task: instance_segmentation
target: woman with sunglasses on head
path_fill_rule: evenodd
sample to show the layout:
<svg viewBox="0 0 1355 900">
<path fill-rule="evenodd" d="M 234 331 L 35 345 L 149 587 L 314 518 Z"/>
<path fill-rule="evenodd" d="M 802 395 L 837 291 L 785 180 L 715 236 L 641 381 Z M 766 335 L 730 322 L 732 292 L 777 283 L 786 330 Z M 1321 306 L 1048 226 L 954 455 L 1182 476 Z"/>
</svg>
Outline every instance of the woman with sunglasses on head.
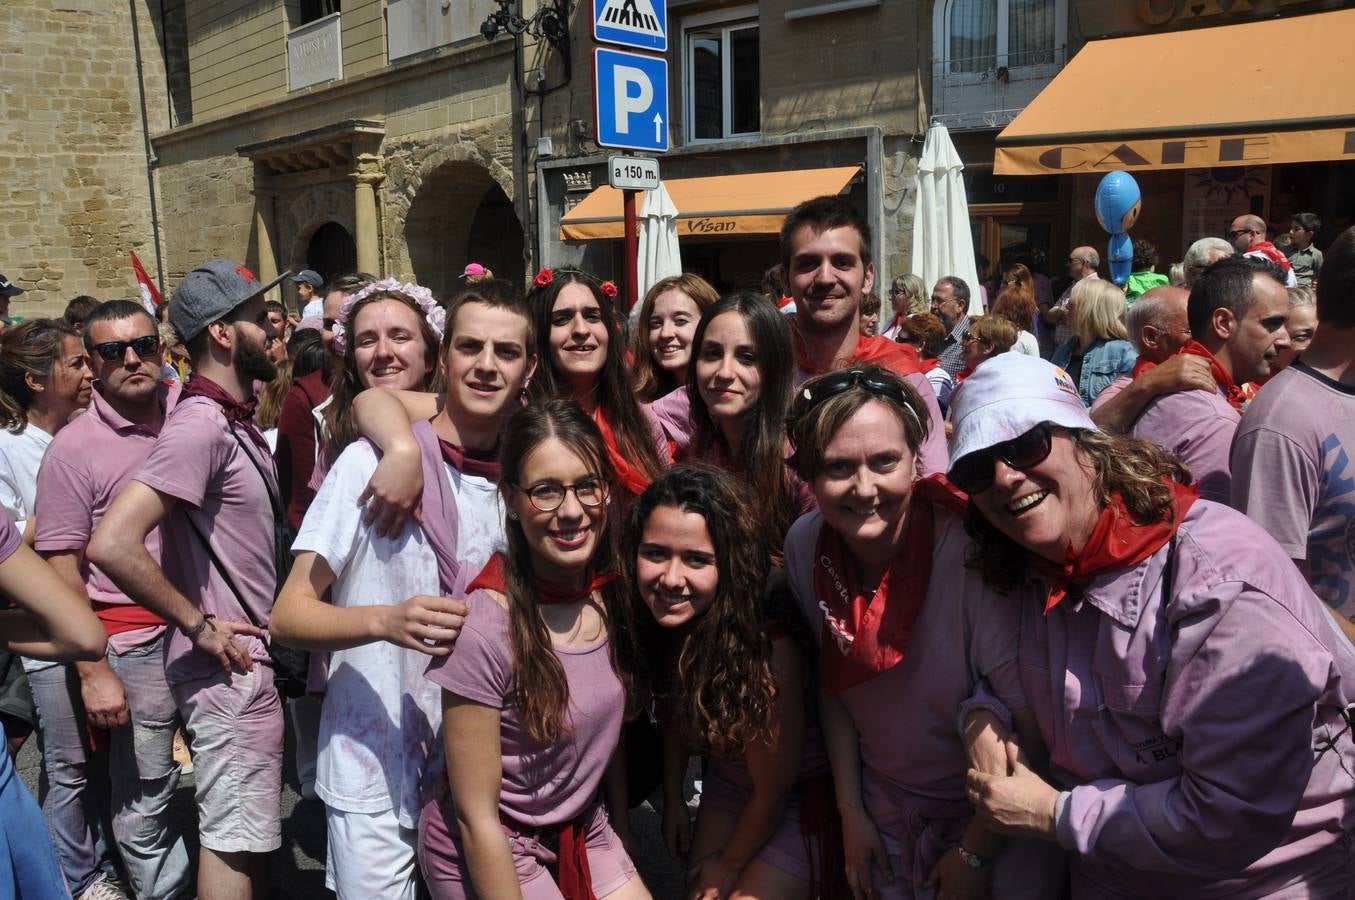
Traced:
<svg viewBox="0 0 1355 900">
<path fill-rule="evenodd" d="M 599 786 L 620 737 L 623 717 L 637 706 L 629 675 L 637 665 L 629 636 L 633 629 L 624 581 L 616 578 L 613 544 L 608 531 L 607 502 L 612 469 L 599 429 L 574 402 L 550 399 L 525 407 L 507 422 L 500 446 L 500 494 L 507 513 L 507 551 L 494 556 L 468 589 L 466 618 L 453 653 L 432 663 L 426 676 L 442 689 L 448 786 L 424 808 L 420 823 L 420 863 L 433 898 L 590 897 L 624 899 L 649 897 L 598 799 Z"/>
<path fill-rule="evenodd" d="M 1058 864 L 1007 848 L 974 815 L 965 795 L 966 741 L 956 724 L 957 711 L 970 703 L 989 704 L 989 693 L 1005 704 L 1024 739 L 1039 743 L 1017 677 L 1017 618 L 965 563 L 971 548 L 961 520 L 965 499 L 939 475 L 917 478 L 917 456 L 926 434 L 924 402 L 907 382 L 876 366 L 831 372 L 808 381 L 796 396 L 787 421 L 797 469 L 814 491 L 819 510 L 799 518 L 785 538 L 787 580 L 819 640 L 819 710 L 842 820 L 847 882 L 856 897 L 918 898 L 977 896 L 1044 898 L 1057 895 Z M 1004 754 L 987 754 L 989 771 L 1006 773 Z"/>
<path fill-rule="evenodd" d="M 1020 680 L 1049 751 L 1050 780 L 1030 770 L 1012 742 L 1010 775 L 969 774 L 969 796 L 984 818 L 1010 834 L 1044 839 L 1072 852 L 1074 898 L 1346 898 L 1351 887 L 1350 850 L 1355 804 L 1355 753 L 1347 711 L 1355 697 L 1355 652 L 1338 632 L 1288 556 L 1261 528 L 1230 508 L 1200 499 L 1177 459 L 1152 443 L 1098 432 L 1065 373 L 1038 359 L 1009 354 L 982 367 L 955 398 L 951 479 L 972 496 L 966 524 L 976 541 L 975 561 L 984 581 L 1020 613 Z"/>
<path fill-rule="evenodd" d="M 612 301 L 616 288 L 610 282 L 600 285 L 587 273 L 565 269 L 542 269 L 534 279 L 535 288 L 529 299 L 534 315 L 540 365 L 532 387 L 532 398 L 565 398 L 574 400 L 596 422 L 604 440 L 611 465 L 616 472 L 618 502 L 639 495 L 669 462 L 668 443 L 658 422 L 637 400 L 627 370 L 624 344 Z"/>
<path fill-rule="evenodd" d="M 748 493 L 733 476 L 711 466 L 686 464 L 666 471 L 646 490 L 632 510 L 623 557 L 634 589 L 633 605 L 647 609 L 655 626 L 639 628 L 659 651 L 648 655 L 663 740 L 663 836 L 671 854 L 688 865 L 687 897 L 811 898 L 818 883 L 829 897 L 840 882 L 840 861 L 822 865 L 820 854 L 836 829 L 827 761 L 818 727 L 812 684 L 812 640 L 782 584 L 767 590 L 768 557 L 763 526 L 754 516 Z M 707 756 L 695 836 L 691 836 L 682 787 L 692 749 Z"/>
</svg>

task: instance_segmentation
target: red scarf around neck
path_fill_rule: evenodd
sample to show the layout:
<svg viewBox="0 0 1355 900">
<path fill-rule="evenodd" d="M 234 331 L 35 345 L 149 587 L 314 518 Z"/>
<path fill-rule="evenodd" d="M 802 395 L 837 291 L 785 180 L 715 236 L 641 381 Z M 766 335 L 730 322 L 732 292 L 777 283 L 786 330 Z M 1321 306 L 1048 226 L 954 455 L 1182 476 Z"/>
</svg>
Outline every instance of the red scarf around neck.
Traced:
<svg viewBox="0 0 1355 900">
<path fill-rule="evenodd" d="M 930 475 L 915 482 L 909 509 L 908 533 L 901 548 L 873 593 L 868 595 L 859 578 L 859 567 L 844 539 L 825 523 L 818 536 L 813 573 L 815 593 L 824 616 L 821 656 L 823 684 L 830 693 L 840 693 L 896 666 L 904 657 L 912 628 L 926 598 L 934 553 L 934 506 L 939 505 L 958 514 L 963 512 L 968 498 L 939 475 Z"/>
<path fill-rule="evenodd" d="M 861 335 L 856 346 L 846 357 L 836 360 L 826 369 L 819 367 L 810 357 L 797 323 L 792 321 L 793 348 L 797 369 L 812 376 L 837 368 L 845 367 L 860 363 L 874 363 L 901 376 L 905 376 L 922 371 L 916 348 L 907 344 L 902 344 L 878 335 Z"/>
<path fill-rule="evenodd" d="M 257 406 L 257 397 L 251 397 L 242 402 L 238 400 L 213 380 L 195 372 L 189 376 L 183 387 L 180 399 L 196 396 L 211 400 L 219 406 L 228 423 L 233 426 L 242 425 L 253 442 L 271 457 L 271 452 L 266 441 L 253 422 Z"/>
<path fill-rule="evenodd" d="M 466 448 L 439 438 L 438 441 L 443 459 L 455 469 L 463 474 L 482 477 L 497 483 L 500 476 L 500 466 L 498 462 L 496 449 L 487 451 Z"/>
<path fill-rule="evenodd" d="M 615 571 L 598 574 L 589 573 L 585 587 L 577 588 L 555 584 L 538 578 L 533 581 L 537 602 L 542 605 L 566 604 L 581 601 L 616 578 Z M 481 588 L 507 595 L 506 569 L 506 559 L 502 552 L 495 552 L 482 570 L 467 588 L 467 594 Z"/>
<path fill-rule="evenodd" d="M 637 466 L 627 461 L 620 451 L 614 431 L 603 409 L 599 404 L 593 418 L 597 424 L 607 450 L 608 456 L 615 470 L 620 485 L 632 495 L 639 496 L 648 487 L 652 480 Z"/>
<path fill-rule="evenodd" d="M 1199 494 L 1198 488 L 1171 481 L 1172 497 L 1172 511 L 1169 520 L 1140 524 L 1133 521 L 1121 495 L 1116 492 L 1100 515 L 1086 544 L 1080 553 L 1074 552 L 1070 542 L 1061 569 L 1045 562 L 1040 568 L 1054 578 L 1045 603 L 1045 614 L 1063 601 L 1071 584 L 1089 581 L 1099 575 L 1123 571 L 1138 565 L 1166 544 L 1177 531 Z"/>
<path fill-rule="evenodd" d="M 1231 375 L 1211 352 L 1196 340 L 1192 339 L 1183 346 L 1180 353 L 1188 355 L 1196 355 L 1207 359 L 1210 364 L 1211 373 L 1219 387 L 1224 391 L 1228 402 L 1234 408 L 1240 410 L 1245 400 L 1241 389 L 1234 381 Z"/>
</svg>

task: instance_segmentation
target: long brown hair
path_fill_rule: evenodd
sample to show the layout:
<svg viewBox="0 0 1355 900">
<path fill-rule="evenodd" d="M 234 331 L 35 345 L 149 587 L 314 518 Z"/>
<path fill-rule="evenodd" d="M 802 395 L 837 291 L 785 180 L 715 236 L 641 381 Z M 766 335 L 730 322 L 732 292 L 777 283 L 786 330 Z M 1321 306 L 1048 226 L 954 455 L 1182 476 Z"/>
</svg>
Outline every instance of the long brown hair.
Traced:
<svg viewBox="0 0 1355 900">
<path fill-rule="evenodd" d="M 671 670 L 653 674 L 657 692 L 675 713 L 685 733 L 703 749 L 725 757 L 739 757 L 748 743 L 765 737 L 775 730 L 776 685 L 771 669 L 772 649 L 764 606 L 764 591 L 769 570 L 769 533 L 754 515 L 746 489 L 735 477 L 711 465 L 687 463 L 669 469 L 649 486 L 631 510 L 622 556 L 634 609 L 645 609 L 636 578 L 636 561 L 646 524 L 656 508 L 667 506 L 702 516 L 715 551 L 718 582 L 715 597 L 704 613 L 674 634 Z M 653 633 L 652 621 L 639 630 Z"/>
<path fill-rule="evenodd" d="M 36 398 L 28 383 L 26 377 L 45 378 L 51 375 L 53 368 L 61 356 L 64 338 L 77 336 L 74 330 L 64 321 L 52 319 L 35 319 L 5 329 L 0 334 L 0 424 L 12 433 L 22 433 L 27 425 L 27 411 Z"/>
<path fill-rule="evenodd" d="M 1069 432 L 1078 458 L 1093 469 L 1093 488 L 1098 507 L 1105 507 L 1117 493 L 1122 497 L 1133 521 L 1142 524 L 1168 520 L 1173 514 L 1173 493 L 1168 481 L 1190 484 L 1192 479 L 1189 469 L 1173 454 L 1154 443 L 1130 437 L 1078 429 Z M 1005 592 L 1025 581 L 1030 552 L 986 520 L 971 499 L 966 514 L 964 526 L 975 542 L 966 565 L 979 570 L 988 586 Z"/>
<path fill-rule="evenodd" d="M 716 289 L 700 276 L 690 272 L 662 279 L 652 286 L 646 294 L 635 322 L 631 346 L 631 354 L 633 358 L 632 381 L 636 395 L 643 402 L 650 402 L 674 390 L 678 385 L 672 374 L 658 366 L 654 361 L 649 339 L 649 321 L 658 297 L 670 290 L 677 290 L 691 300 L 697 308 L 697 318 L 720 298 Z"/>
<path fill-rule="evenodd" d="M 597 304 L 608 336 L 606 357 L 596 383 L 598 409 L 605 413 L 614 432 L 620 455 L 633 464 L 650 479 L 657 476 L 664 468 L 649 422 L 644 416 L 630 383 L 625 356 L 625 346 L 611 300 L 590 275 L 576 270 L 556 269 L 551 282 L 543 287 L 535 287 L 529 299 L 533 316 L 537 346 L 538 367 L 529 393 L 536 399 L 562 397 L 568 388 L 555 369 L 555 362 L 550 343 L 552 311 L 559 294 L 569 284 L 579 284 L 589 290 Z"/>
<path fill-rule="evenodd" d="M 568 731 L 569 688 L 564 670 L 553 649 L 551 638 L 537 605 L 532 551 L 519 521 L 509 518 L 506 523 L 507 549 L 505 566 L 515 689 L 513 701 L 531 738 L 541 743 L 551 743 Z M 607 484 L 614 484 L 614 473 L 597 425 L 572 401 L 553 399 L 530 404 L 513 415 L 504 428 L 500 448 L 500 491 L 509 492 L 519 482 L 524 461 L 539 445 L 552 438 L 566 445 L 584 461 L 587 467 Z M 609 657 L 625 692 L 627 716 L 632 715 L 636 706 L 632 676 L 637 655 L 631 637 L 633 630 L 624 578 L 617 578 L 600 588 L 609 639 Z M 614 571 L 618 564 L 604 514 L 589 569 L 595 572 Z"/>
<path fill-rule="evenodd" d="M 407 306 L 416 314 L 420 333 L 425 345 L 425 361 L 429 367 L 420 389 L 426 392 L 440 393 L 443 381 L 439 354 L 440 338 L 429 325 L 424 311 L 415 300 L 400 291 L 384 290 L 370 294 L 358 301 L 347 314 L 344 351 L 334 372 L 331 388 L 331 400 L 324 413 L 327 434 L 325 448 L 326 457 L 332 463 L 349 444 L 361 437 L 352 409 L 354 398 L 365 389 L 360 377 L 355 357 L 355 326 L 361 311 L 371 304 L 387 300 L 394 300 Z"/>
</svg>

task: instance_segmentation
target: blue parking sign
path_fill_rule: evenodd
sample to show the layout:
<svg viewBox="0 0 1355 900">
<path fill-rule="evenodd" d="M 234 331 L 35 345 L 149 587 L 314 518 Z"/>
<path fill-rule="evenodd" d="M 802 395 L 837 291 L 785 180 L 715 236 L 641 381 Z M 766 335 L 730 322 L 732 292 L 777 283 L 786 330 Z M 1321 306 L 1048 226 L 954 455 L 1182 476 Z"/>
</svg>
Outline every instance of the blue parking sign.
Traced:
<svg viewBox="0 0 1355 900">
<path fill-rule="evenodd" d="M 601 48 L 594 48 L 594 83 L 596 142 L 603 147 L 658 152 L 669 150 L 669 132 L 667 61 L 662 58 Z"/>
<path fill-rule="evenodd" d="M 667 47 L 666 0 L 593 0 L 593 30 L 595 40 L 645 50 L 663 52 Z"/>
</svg>

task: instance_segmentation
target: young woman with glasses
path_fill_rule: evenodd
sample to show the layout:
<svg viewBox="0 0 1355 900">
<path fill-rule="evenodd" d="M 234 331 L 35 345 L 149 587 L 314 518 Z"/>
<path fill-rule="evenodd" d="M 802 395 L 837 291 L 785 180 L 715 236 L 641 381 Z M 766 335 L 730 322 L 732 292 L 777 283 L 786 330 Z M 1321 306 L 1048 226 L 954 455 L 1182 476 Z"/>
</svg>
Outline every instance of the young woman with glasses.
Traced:
<svg viewBox="0 0 1355 900">
<path fill-rule="evenodd" d="M 955 723 L 961 706 L 988 704 L 992 694 L 1006 706 L 1031 750 L 1038 742 L 1017 675 L 1018 624 L 1009 606 L 965 566 L 972 548 L 961 522 L 965 499 L 940 476 L 917 478 L 917 454 L 926 434 L 925 406 L 909 383 L 876 366 L 831 372 L 808 381 L 797 395 L 787 418 L 796 469 L 813 489 L 819 509 L 799 519 L 785 538 L 786 578 L 819 641 L 820 715 L 842 817 L 847 883 L 857 897 L 993 896 L 1006 898 L 1059 896 L 1060 860 L 1029 855 L 1033 845 L 1008 848 L 978 819 L 965 796 L 966 743 Z M 1006 774 L 1005 754 L 988 752 L 984 771 Z"/>
<path fill-rule="evenodd" d="M 1347 898 L 1350 888 L 1351 797 L 1355 795 L 1355 754 L 1349 709 L 1355 697 L 1355 655 L 1284 550 L 1255 523 L 1226 506 L 1199 499 L 1182 464 L 1154 443 L 1097 432 L 1066 373 L 1041 360 L 1009 354 L 982 367 L 955 398 L 951 479 L 972 496 L 967 524 L 976 541 L 976 574 L 1019 614 L 1019 680 L 1050 756 L 1049 778 L 1031 769 L 1011 744 L 1011 770 L 997 775 L 969 772 L 967 797 L 1004 834 L 1037 838 L 1070 851 L 1076 897 L 1278 897 Z"/>
<path fill-rule="evenodd" d="M 420 861 L 433 898 L 592 896 L 628 900 L 649 897 L 596 795 L 618 744 L 624 717 L 637 707 L 629 673 L 635 669 L 626 588 L 618 576 L 606 509 L 613 471 L 598 427 L 573 401 L 549 400 L 525 407 L 506 423 L 500 450 L 500 494 L 506 511 L 507 551 L 495 555 L 468 588 L 466 618 L 453 652 L 430 665 L 427 677 L 442 689 L 448 784 L 425 808 L 420 823 Z"/>
</svg>

